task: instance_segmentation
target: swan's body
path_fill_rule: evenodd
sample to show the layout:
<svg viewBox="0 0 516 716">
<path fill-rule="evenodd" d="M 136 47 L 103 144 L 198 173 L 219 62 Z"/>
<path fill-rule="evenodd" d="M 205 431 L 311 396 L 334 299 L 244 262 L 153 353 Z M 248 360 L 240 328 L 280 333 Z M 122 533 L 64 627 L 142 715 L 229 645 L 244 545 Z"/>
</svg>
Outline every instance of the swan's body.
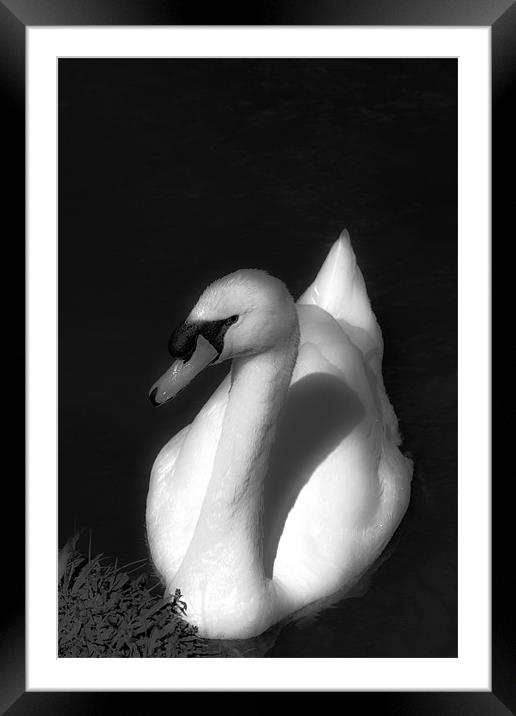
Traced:
<svg viewBox="0 0 516 716">
<path fill-rule="evenodd" d="M 200 635 L 213 638 L 244 638 L 257 635 L 288 614 L 354 583 L 382 552 L 402 518 L 409 501 L 412 464 L 400 453 L 397 420 L 384 388 L 381 372 L 383 343 L 346 231 L 334 245 L 315 281 L 295 305 L 282 283 L 260 271 L 239 271 L 211 285 L 201 297 L 185 325 L 203 327 L 192 361 L 185 367 L 195 375 L 197 354 L 206 349 L 200 367 L 214 358 L 207 341 L 216 346 L 216 360 L 233 357 L 232 369 L 193 421 L 166 444 L 154 462 L 147 502 L 147 532 L 152 558 L 170 593 L 179 587 L 188 605 L 187 619 L 198 626 Z M 152 393 L 155 404 L 167 400 L 171 391 L 169 382 L 182 381 L 177 360 L 173 371 L 164 376 Z M 190 352 L 184 330 L 173 341 L 182 357 Z M 235 325 L 223 320 L 234 314 L 240 317 Z"/>
</svg>

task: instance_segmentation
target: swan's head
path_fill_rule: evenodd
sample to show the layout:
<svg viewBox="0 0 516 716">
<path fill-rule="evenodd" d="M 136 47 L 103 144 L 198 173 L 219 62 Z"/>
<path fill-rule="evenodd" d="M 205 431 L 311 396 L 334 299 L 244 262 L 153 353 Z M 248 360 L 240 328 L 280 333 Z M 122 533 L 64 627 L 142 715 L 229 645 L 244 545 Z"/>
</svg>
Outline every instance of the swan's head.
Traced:
<svg viewBox="0 0 516 716">
<path fill-rule="evenodd" d="M 237 271 L 214 282 L 207 287 L 185 321 L 174 330 L 169 341 L 169 352 L 175 360 L 169 369 L 151 388 L 150 399 L 154 405 L 162 404 L 178 393 L 207 365 L 221 362 L 227 359 L 266 352 L 280 346 L 294 335 L 297 329 L 297 314 L 293 300 L 285 285 L 279 280 L 260 270 L 247 269 Z"/>
</svg>

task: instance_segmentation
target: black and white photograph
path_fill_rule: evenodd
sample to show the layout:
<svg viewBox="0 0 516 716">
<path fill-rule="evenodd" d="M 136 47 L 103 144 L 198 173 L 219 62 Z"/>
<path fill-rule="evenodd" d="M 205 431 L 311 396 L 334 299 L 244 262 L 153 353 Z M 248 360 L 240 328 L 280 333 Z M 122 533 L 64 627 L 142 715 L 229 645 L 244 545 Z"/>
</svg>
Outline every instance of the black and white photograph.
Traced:
<svg viewBox="0 0 516 716">
<path fill-rule="evenodd" d="M 60 58 L 58 64 L 58 340 L 59 657 L 275 658 L 280 657 L 457 657 L 457 59 L 375 58 Z"/>
<path fill-rule="evenodd" d="M 9 426 L 16 425 L 14 408 L 25 407 L 25 465 L 4 475 L 4 598 L 0 622 L 0 713 L 9 716 L 111 713 L 128 708 L 176 709 L 182 692 L 339 692 L 341 707 L 420 716 L 509 716 L 515 710 L 510 481 L 491 461 L 510 440 L 491 428 L 492 262 L 510 237 L 516 13 L 515 0 L 469 0 L 456 4 L 392 0 L 250 3 L 238 10 L 218 5 L 205 12 L 180 0 L 113 0 L 109 2 L 0 0 L 0 93 L 4 131 L 2 204 L 6 266 L 12 267 L 11 250 L 25 252 L 25 297 L 9 294 L 5 318 L 24 305 L 25 365 L 15 333 L 5 326 L 6 350 L 24 371 L 25 391 L 9 402 Z M 5 456 L 21 457 L 7 442 Z"/>
</svg>

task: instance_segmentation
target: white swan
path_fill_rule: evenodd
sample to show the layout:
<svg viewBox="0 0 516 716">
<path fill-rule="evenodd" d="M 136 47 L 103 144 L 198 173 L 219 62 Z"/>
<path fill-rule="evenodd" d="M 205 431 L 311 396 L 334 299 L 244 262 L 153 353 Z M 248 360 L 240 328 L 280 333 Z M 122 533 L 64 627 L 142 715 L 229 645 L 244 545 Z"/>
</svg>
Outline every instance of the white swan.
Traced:
<svg viewBox="0 0 516 716">
<path fill-rule="evenodd" d="M 295 304 L 284 283 L 260 270 L 240 270 L 214 282 L 206 289 L 184 323 L 171 335 L 169 350 L 176 360 L 150 391 L 155 406 L 174 396 L 206 365 L 232 358 L 231 371 L 191 423 L 170 440 L 157 456 L 151 474 L 146 513 L 148 541 L 153 561 L 171 594 L 179 587 L 188 605 L 187 619 L 198 626 L 201 637 L 245 639 L 259 634 L 290 613 L 350 585 L 377 559 L 396 529 L 409 503 L 412 462 L 401 454 L 397 420 L 384 388 L 381 370 L 383 343 L 346 230 L 335 243 L 314 282 Z"/>
</svg>

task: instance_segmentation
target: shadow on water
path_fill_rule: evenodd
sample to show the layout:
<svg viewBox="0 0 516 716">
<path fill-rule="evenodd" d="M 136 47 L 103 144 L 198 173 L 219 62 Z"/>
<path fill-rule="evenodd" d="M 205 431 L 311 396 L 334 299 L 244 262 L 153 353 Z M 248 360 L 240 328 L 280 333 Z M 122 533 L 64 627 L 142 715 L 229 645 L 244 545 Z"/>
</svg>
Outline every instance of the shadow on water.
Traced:
<svg viewBox="0 0 516 716">
<path fill-rule="evenodd" d="M 278 423 L 276 438 L 271 454 L 264 489 L 263 527 L 264 541 L 264 563 L 266 576 L 271 577 L 279 543 L 288 515 L 304 485 L 308 482 L 315 470 L 360 421 L 364 414 L 364 409 L 356 393 L 346 385 L 342 378 L 326 373 L 313 373 L 297 381 L 290 389 Z"/>
</svg>

